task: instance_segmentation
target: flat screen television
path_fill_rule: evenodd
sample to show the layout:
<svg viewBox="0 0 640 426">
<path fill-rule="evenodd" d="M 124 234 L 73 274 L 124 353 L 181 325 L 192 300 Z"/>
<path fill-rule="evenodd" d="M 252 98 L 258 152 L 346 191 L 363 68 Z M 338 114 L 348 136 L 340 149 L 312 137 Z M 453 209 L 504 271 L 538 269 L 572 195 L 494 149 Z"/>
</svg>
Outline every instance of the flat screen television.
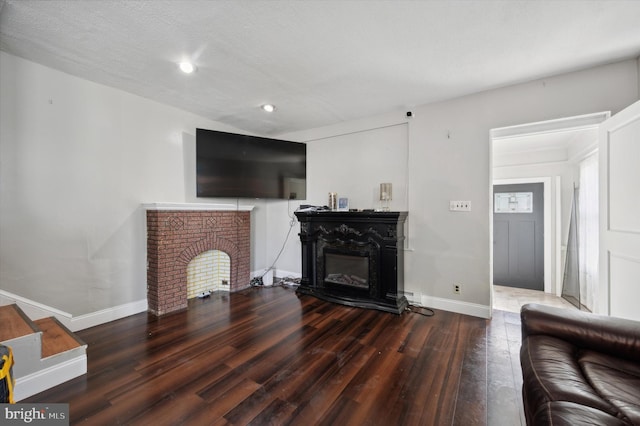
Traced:
<svg viewBox="0 0 640 426">
<path fill-rule="evenodd" d="M 196 173 L 197 197 L 263 198 L 276 199 L 306 199 L 306 144 L 302 143 L 197 128 L 196 133 Z"/>
</svg>

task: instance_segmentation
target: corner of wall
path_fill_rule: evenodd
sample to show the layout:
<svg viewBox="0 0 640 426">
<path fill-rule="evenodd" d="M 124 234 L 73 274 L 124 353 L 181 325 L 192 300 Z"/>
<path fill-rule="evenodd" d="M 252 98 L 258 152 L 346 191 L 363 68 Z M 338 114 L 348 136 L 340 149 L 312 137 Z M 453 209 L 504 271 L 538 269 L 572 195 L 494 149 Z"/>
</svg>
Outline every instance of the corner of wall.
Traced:
<svg viewBox="0 0 640 426">
<path fill-rule="evenodd" d="M 640 99 L 640 55 L 636 60 L 636 70 L 638 82 L 637 87 L 637 97 L 639 101 Z"/>
</svg>

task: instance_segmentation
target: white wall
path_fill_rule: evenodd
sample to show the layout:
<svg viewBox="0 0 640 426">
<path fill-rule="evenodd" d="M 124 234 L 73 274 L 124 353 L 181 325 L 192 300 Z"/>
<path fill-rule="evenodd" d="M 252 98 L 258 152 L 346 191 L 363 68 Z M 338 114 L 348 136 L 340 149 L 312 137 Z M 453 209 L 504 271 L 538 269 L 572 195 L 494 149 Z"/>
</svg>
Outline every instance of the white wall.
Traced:
<svg viewBox="0 0 640 426">
<path fill-rule="evenodd" d="M 298 140 L 308 142 L 307 175 L 307 200 L 294 202 L 272 201 L 267 206 L 269 220 L 268 237 L 266 242 L 267 252 L 271 254 L 268 265 L 271 265 L 286 238 L 285 248 L 275 267 L 277 277 L 299 276 L 301 272 L 301 251 L 298 222 L 293 222 L 293 229 L 289 232 L 291 220 L 295 220 L 294 211 L 301 204 L 328 205 L 328 192 L 337 192 L 339 197 L 344 196 L 350 198 L 350 207 L 364 209 L 379 208 L 379 183 L 386 182 L 393 182 L 393 197 L 391 208 L 397 210 L 408 210 L 408 174 L 407 163 L 409 154 L 408 125 L 404 115 L 390 114 L 383 117 L 374 117 L 324 128 L 286 135 L 282 135 L 282 139 Z M 368 148 L 369 151 L 355 157 L 354 148 Z"/>
<path fill-rule="evenodd" d="M 231 131 L 235 129 L 162 104 L 71 76 L 2 52 L 0 56 L 0 237 L 0 289 L 75 315 L 85 314 L 146 299 L 146 233 L 145 214 L 139 204 L 146 202 L 195 202 L 195 127 Z M 252 216 L 255 240 L 263 240 L 266 211 L 262 202 L 242 200 L 241 204 L 257 204 Z M 258 245 L 252 246 L 252 260 L 264 263 L 264 248 Z M 237 202 L 219 199 L 214 202 Z"/>
<path fill-rule="evenodd" d="M 408 121 L 404 117 L 404 110 L 362 120 L 280 136 L 294 140 L 307 141 L 371 129 L 407 121 L 409 135 L 408 196 L 410 248 L 405 255 L 405 289 L 413 294 L 412 300 L 434 307 L 481 316 L 490 315 L 490 191 L 492 179 L 490 165 L 490 129 L 609 110 L 615 113 L 638 99 L 638 66 L 636 59 L 489 91 L 448 101 L 413 108 L 416 117 Z M 449 200 L 471 200 L 473 211 L 466 213 L 448 211 Z M 319 150 L 314 154 L 322 157 L 313 161 L 330 161 L 341 154 L 341 150 Z M 454 283 L 462 284 L 462 294 L 454 295 L 451 289 Z M 289 219 L 270 212 L 270 217 L 280 217 L 278 227 Z"/>
<path fill-rule="evenodd" d="M 65 74 L 1 52 L 0 56 L 0 289 L 79 315 L 146 298 L 144 214 L 139 207 L 142 202 L 194 202 L 189 192 L 195 127 L 238 131 L 186 112 Z M 406 254 L 405 288 L 413 293 L 412 300 L 436 307 L 483 316 L 489 313 L 489 242 L 490 204 L 489 129 L 607 110 L 614 113 L 638 99 L 638 61 L 633 60 L 499 89 L 449 101 L 412 108 L 416 117 L 408 121 L 402 111 L 283 136 L 292 140 L 311 141 L 407 123 L 408 153 L 407 175 L 410 247 Z M 242 200 L 240 204 L 257 204 L 252 216 L 252 271 L 271 265 L 286 235 L 293 211 L 300 202 Z M 287 273 L 300 273 L 300 257 L 297 224 L 276 267 Z M 472 213 L 449 213 L 448 200 L 472 200 Z M 340 152 L 315 149 L 311 163 L 331 162 Z M 323 176 L 309 176 L 311 192 L 326 193 Z M 462 283 L 462 295 L 452 295 L 451 284 Z M 370 194 L 381 178 L 361 190 Z M 324 195 L 308 202 L 326 204 Z M 353 143 L 348 137 L 342 143 Z"/>
<path fill-rule="evenodd" d="M 408 128 L 406 121 L 390 125 L 386 122 L 384 126 L 343 134 L 338 134 L 307 141 L 307 200 L 302 203 L 317 205 L 328 205 L 328 192 L 336 192 L 338 196 L 349 198 L 349 208 L 366 209 L 374 209 L 382 207 L 379 200 L 379 185 L 383 182 L 391 182 L 393 186 L 393 199 L 390 204 L 392 209 L 407 211 L 407 188 Z M 299 238 L 299 225 L 296 221 L 284 223 L 283 218 L 295 219 L 293 213 L 300 203 L 289 204 L 273 202 L 269 211 L 269 232 L 266 245 L 273 258 L 281 250 L 283 241 L 287 239 L 286 246 L 281 257 L 276 264 L 276 276 L 281 277 L 300 274 L 301 250 Z M 289 231 L 290 224 L 294 228 Z"/>
<path fill-rule="evenodd" d="M 407 122 L 394 125 L 309 141 L 307 141 L 308 159 L 307 163 L 308 181 L 308 198 L 313 204 L 328 205 L 328 192 L 336 192 L 339 197 L 349 198 L 349 207 L 359 209 L 373 209 L 381 207 L 379 196 L 379 186 L 383 181 L 392 183 L 393 198 L 389 204 L 396 210 L 407 210 L 407 183 L 408 139 Z M 326 152 L 331 153 L 327 159 Z"/>
</svg>

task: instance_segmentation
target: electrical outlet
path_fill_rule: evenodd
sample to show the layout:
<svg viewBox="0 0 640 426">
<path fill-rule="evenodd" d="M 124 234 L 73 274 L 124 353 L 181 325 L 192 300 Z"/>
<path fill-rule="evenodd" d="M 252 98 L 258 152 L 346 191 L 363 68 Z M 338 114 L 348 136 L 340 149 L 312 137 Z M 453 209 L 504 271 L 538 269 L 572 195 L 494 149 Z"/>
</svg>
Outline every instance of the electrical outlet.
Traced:
<svg viewBox="0 0 640 426">
<path fill-rule="evenodd" d="M 452 211 L 471 211 L 471 201 L 456 201 L 452 200 L 450 201 L 449 210 Z"/>
<path fill-rule="evenodd" d="M 461 285 L 459 284 L 454 284 L 453 287 L 453 293 L 456 294 L 461 294 Z"/>
</svg>

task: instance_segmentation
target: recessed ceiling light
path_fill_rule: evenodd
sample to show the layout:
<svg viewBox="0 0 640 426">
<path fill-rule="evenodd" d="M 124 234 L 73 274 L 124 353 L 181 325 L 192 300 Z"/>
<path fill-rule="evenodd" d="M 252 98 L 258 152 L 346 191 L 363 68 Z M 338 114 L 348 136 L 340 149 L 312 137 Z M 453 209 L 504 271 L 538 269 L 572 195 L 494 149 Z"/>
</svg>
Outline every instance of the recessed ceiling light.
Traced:
<svg viewBox="0 0 640 426">
<path fill-rule="evenodd" d="M 272 112 L 276 109 L 274 105 L 270 104 L 265 104 L 261 106 L 262 109 L 267 112 Z"/>
<path fill-rule="evenodd" d="M 179 63 L 179 67 L 181 71 L 187 74 L 189 74 L 195 71 L 195 67 L 191 62 L 185 61 Z"/>
</svg>

